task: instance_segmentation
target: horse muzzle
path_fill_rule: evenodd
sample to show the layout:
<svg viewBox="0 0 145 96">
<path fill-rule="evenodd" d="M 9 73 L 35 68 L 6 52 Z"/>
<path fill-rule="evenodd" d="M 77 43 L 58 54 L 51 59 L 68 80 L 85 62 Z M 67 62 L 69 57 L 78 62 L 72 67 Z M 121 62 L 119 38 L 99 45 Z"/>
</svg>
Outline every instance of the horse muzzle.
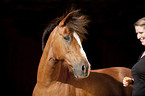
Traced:
<svg viewBox="0 0 145 96">
<path fill-rule="evenodd" d="M 86 61 L 84 62 L 80 62 L 79 64 L 75 64 L 73 67 L 74 75 L 77 79 L 81 79 L 86 78 L 89 76 L 90 72 L 90 63 Z"/>
</svg>

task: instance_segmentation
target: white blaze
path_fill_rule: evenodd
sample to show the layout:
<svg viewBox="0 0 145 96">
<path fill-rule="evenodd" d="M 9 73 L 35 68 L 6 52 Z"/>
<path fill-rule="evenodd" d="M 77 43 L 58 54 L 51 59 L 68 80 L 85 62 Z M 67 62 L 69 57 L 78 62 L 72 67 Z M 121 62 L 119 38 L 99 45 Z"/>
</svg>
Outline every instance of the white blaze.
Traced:
<svg viewBox="0 0 145 96">
<path fill-rule="evenodd" d="M 85 57 L 88 62 L 86 54 L 83 49 L 80 38 L 79 37 L 75 31 L 73 34 L 73 35 L 76 40 L 78 43 L 80 47 L 80 53 L 83 54 L 81 55 Z"/>
</svg>

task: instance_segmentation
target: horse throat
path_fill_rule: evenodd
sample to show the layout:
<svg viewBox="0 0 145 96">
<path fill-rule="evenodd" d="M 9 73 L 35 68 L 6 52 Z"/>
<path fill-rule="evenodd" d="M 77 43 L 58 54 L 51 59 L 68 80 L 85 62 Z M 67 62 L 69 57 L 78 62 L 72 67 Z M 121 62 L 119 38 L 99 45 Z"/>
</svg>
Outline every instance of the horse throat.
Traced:
<svg viewBox="0 0 145 96">
<path fill-rule="evenodd" d="M 39 65 L 38 69 L 37 78 L 37 83 L 38 83 L 45 86 L 49 86 L 49 84 L 50 84 L 54 81 L 65 83 L 66 83 L 69 76 L 69 72 L 67 66 L 63 66 L 65 65 L 63 60 L 56 60 L 54 56 L 53 58 L 52 49 L 53 48 L 49 48 L 51 47 L 47 45 L 44 47 L 48 47 L 44 49 Z"/>
</svg>

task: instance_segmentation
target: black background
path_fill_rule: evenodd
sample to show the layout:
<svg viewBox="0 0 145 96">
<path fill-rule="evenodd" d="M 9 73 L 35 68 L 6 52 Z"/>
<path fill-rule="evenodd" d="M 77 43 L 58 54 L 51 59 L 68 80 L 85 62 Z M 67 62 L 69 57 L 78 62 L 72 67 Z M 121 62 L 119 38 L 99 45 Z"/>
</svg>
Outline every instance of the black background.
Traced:
<svg viewBox="0 0 145 96">
<path fill-rule="evenodd" d="M 144 49 L 139 40 L 137 40 L 135 30 L 133 24 L 140 18 L 145 17 L 145 6 L 143 1 L 139 0 L 2 0 L 1 15 L 1 22 L 2 26 L 1 33 L 1 46 L 2 50 L 4 59 L 1 61 L 5 69 L 2 74 L 6 72 L 6 77 L 4 76 L 3 80 L 7 82 L 3 84 L 6 88 L 3 89 L 7 90 L 5 94 L 12 94 L 16 96 L 31 96 L 34 86 L 36 83 L 37 70 L 40 58 L 42 53 L 41 46 L 41 38 L 44 30 L 47 26 L 50 21 L 57 17 L 59 17 L 68 10 L 69 10 L 72 5 L 77 8 L 81 8 L 83 14 L 88 15 L 91 22 L 89 23 L 87 39 L 83 42 L 83 46 L 86 53 L 89 61 L 91 64 L 92 69 L 107 68 L 107 67 L 118 66 L 126 67 L 130 68 L 136 63 Z"/>
</svg>

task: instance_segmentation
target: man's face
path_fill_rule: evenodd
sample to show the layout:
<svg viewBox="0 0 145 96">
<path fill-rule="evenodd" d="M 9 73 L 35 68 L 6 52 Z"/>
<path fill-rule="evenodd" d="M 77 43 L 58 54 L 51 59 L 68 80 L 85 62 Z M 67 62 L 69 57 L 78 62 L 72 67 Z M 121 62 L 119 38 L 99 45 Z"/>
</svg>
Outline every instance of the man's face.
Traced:
<svg viewBox="0 0 145 96">
<path fill-rule="evenodd" d="M 143 26 L 135 26 L 136 34 L 137 32 L 137 37 L 141 42 L 144 47 L 145 45 L 145 25 L 141 25 Z"/>
</svg>

